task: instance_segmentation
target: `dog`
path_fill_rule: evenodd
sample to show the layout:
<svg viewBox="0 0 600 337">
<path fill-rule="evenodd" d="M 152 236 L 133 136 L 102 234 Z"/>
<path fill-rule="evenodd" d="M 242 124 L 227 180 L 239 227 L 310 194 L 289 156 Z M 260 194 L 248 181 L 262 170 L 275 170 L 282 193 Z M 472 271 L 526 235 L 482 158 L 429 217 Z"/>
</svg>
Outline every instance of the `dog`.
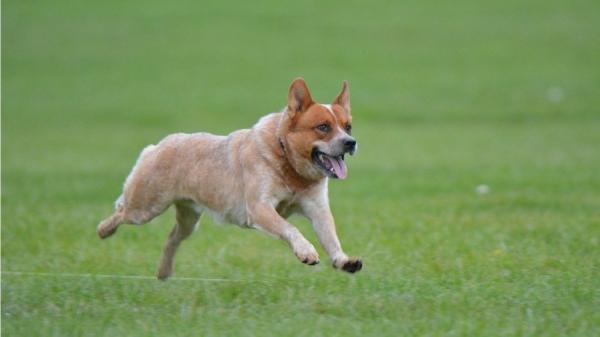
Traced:
<svg viewBox="0 0 600 337">
<path fill-rule="evenodd" d="M 174 256 L 181 242 L 194 232 L 202 213 L 210 213 L 216 222 L 236 224 L 242 227 L 259 229 L 287 242 L 298 259 L 305 264 L 312 265 L 319 263 L 319 256 L 314 246 L 286 219 L 295 212 L 310 218 L 319 241 L 331 259 L 333 267 L 352 273 L 362 270 L 362 259 L 347 256 L 342 249 L 328 201 L 328 178 L 345 179 L 348 175 L 344 159 L 346 154 L 353 155 L 357 148 L 357 142 L 351 135 L 352 122 L 348 82 L 344 81 L 340 92 L 331 104 L 315 103 L 303 78 L 297 78 L 289 86 L 287 106 L 280 112 L 264 116 L 250 129 L 238 130 L 224 137 L 205 133 L 185 134 L 181 133 L 169 135 L 157 144 L 147 146 L 142 152 L 124 184 L 122 194 L 115 203 L 115 212 L 98 225 L 97 232 L 102 240 L 115 233 L 121 224 L 145 224 L 174 205 L 176 210 L 176 222 L 165 245 L 157 273 L 158 280 L 166 280 L 172 273 Z"/>
</svg>

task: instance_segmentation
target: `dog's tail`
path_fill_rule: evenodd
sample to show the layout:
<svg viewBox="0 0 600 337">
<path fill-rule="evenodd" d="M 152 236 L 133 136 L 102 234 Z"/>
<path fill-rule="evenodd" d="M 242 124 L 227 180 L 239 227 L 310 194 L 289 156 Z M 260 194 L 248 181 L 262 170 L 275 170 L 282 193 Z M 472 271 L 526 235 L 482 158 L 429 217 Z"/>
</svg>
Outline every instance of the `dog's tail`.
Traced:
<svg viewBox="0 0 600 337">
<path fill-rule="evenodd" d="M 117 199 L 114 204 L 114 207 L 117 212 L 123 208 L 123 194 L 121 194 Z"/>
<path fill-rule="evenodd" d="M 135 172 L 139 164 L 147 154 L 153 151 L 156 147 L 157 146 L 153 144 L 149 144 L 151 145 L 146 146 L 141 152 L 134 166 L 125 181 L 123 187 L 123 193 L 119 196 L 115 202 L 114 207 L 116 211 L 117 211 L 121 210 L 124 206 L 124 198 L 123 194 L 128 184 Z"/>
</svg>

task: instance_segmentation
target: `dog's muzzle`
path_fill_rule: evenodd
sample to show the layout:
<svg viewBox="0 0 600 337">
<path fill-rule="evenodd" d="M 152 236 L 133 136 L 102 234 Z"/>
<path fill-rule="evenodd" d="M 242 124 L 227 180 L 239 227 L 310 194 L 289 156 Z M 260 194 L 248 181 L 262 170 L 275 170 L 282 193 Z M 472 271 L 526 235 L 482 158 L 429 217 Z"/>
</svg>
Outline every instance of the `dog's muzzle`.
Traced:
<svg viewBox="0 0 600 337">
<path fill-rule="evenodd" d="M 326 175 L 333 178 L 344 179 L 347 177 L 347 167 L 344 161 L 344 156 L 347 152 L 352 156 L 355 152 L 358 144 L 354 138 L 349 137 L 344 139 L 339 142 L 337 148 L 340 150 L 327 153 L 322 151 L 317 148 L 313 149 L 312 156 L 313 162 L 324 171 Z"/>
<path fill-rule="evenodd" d="M 354 155 L 355 152 L 357 147 L 357 143 L 355 139 L 349 138 L 351 139 L 346 139 L 344 142 L 344 152 L 351 154 L 349 155 Z"/>
</svg>

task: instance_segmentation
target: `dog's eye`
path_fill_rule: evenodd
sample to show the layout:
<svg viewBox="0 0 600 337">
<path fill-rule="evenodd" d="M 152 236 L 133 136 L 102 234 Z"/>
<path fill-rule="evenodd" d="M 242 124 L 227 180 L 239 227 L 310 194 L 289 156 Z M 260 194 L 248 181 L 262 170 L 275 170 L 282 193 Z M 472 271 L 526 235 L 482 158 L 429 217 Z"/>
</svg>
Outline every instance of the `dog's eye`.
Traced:
<svg viewBox="0 0 600 337">
<path fill-rule="evenodd" d="M 349 134 L 351 133 L 352 129 L 352 125 L 350 124 L 348 124 L 345 128 L 346 132 Z"/>
<path fill-rule="evenodd" d="M 331 129 L 331 127 L 327 124 L 323 123 L 325 124 L 321 124 L 316 127 L 319 131 L 326 133 L 330 131 Z"/>
</svg>

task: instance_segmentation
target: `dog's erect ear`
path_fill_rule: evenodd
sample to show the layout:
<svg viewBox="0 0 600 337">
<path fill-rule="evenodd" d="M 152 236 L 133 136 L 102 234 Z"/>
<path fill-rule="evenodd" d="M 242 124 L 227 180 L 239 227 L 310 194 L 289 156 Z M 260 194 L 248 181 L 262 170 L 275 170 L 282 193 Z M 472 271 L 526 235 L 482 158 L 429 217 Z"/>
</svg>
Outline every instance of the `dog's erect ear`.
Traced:
<svg viewBox="0 0 600 337">
<path fill-rule="evenodd" d="M 350 113 L 350 95 L 348 85 L 348 83 L 345 79 L 343 82 L 342 89 L 338 96 L 334 99 L 333 104 L 337 104 L 341 106 L 349 113 Z"/>
<path fill-rule="evenodd" d="M 296 78 L 292 83 L 289 88 L 288 101 L 288 110 L 292 113 L 305 111 L 314 103 L 309 90 L 303 78 Z"/>
</svg>

